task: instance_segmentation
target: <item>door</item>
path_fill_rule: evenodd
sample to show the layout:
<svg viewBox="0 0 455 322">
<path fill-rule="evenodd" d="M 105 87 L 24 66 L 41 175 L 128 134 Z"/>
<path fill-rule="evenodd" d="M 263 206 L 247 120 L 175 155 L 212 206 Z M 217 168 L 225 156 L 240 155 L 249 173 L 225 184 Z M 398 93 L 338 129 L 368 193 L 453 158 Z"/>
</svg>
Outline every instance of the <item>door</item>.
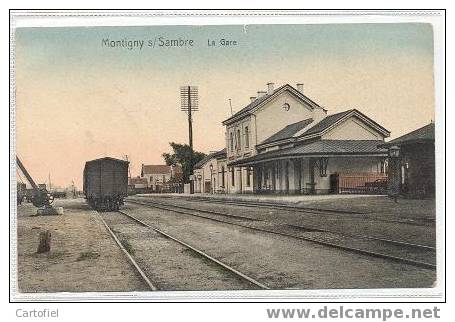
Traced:
<svg viewBox="0 0 455 322">
<path fill-rule="evenodd" d="M 204 193 L 210 193 L 211 191 L 211 182 L 209 181 L 205 181 L 204 186 Z"/>
<path fill-rule="evenodd" d="M 289 194 L 289 172 L 290 162 L 288 161 L 286 161 L 285 166 L 285 190 L 286 194 Z"/>
</svg>

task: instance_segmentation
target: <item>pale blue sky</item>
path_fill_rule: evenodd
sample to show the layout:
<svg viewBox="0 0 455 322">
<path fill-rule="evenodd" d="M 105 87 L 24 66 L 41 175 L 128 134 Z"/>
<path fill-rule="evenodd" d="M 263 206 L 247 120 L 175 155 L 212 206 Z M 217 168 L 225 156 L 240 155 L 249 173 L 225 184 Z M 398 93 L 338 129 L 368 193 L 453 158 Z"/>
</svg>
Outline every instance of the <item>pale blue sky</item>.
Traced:
<svg viewBox="0 0 455 322">
<path fill-rule="evenodd" d="M 16 43 L 19 48 L 24 48 L 25 62 L 28 66 L 37 70 L 41 68 L 77 67 L 114 68 L 122 66 L 141 68 L 159 68 L 159 70 L 177 70 L 184 68 L 216 67 L 220 64 L 236 65 L 245 63 L 250 64 L 260 60 L 275 60 L 285 56 L 289 59 L 319 56 L 342 60 L 347 57 L 379 54 L 400 55 L 406 51 L 433 57 L 432 29 L 430 24 L 321 24 L 319 25 L 259 25 L 237 26 L 157 26 L 135 27 L 106 27 L 36 28 L 17 29 Z M 101 48 L 101 40 L 105 38 L 114 40 L 127 39 L 153 39 L 156 35 L 174 39 L 180 37 L 195 40 L 195 47 L 186 49 L 164 48 L 136 50 L 114 49 Z M 233 48 L 207 48 L 207 39 L 220 39 L 225 38 L 238 40 L 240 45 Z"/>
</svg>

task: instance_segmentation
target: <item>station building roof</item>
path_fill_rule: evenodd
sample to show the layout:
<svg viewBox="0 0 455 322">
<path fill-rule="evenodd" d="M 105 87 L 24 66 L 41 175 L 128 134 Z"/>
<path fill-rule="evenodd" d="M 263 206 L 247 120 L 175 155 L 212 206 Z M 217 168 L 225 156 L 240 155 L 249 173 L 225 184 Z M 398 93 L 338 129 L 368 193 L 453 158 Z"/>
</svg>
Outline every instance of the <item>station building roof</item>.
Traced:
<svg viewBox="0 0 455 322">
<path fill-rule="evenodd" d="M 227 119 L 222 122 L 223 126 L 234 122 L 239 119 L 240 119 L 249 114 L 258 107 L 262 105 L 276 97 L 283 92 L 287 91 L 294 95 L 297 98 L 304 102 L 312 108 L 318 108 L 322 109 L 322 107 L 302 93 L 290 85 L 288 83 L 277 88 L 269 94 L 267 93 L 257 98 L 252 102 L 243 108 Z"/>
<path fill-rule="evenodd" d="M 387 156 L 387 150 L 377 146 L 384 142 L 381 140 L 316 140 L 316 141 L 287 148 L 261 153 L 251 157 L 231 162 L 227 165 L 232 166 L 246 166 L 273 160 L 303 157 L 324 157 L 347 156 Z"/>
<path fill-rule="evenodd" d="M 294 135 L 298 132 L 302 130 L 313 122 L 313 118 L 310 118 L 288 125 L 281 130 L 277 132 L 262 142 L 261 144 L 271 143 L 273 142 L 282 140 L 293 136 Z"/>
<path fill-rule="evenodd" d="M 206 163 L 213 159 L 225 159 L 226 157 L 226 148 L 222 148 L 224 149 L 214 152 L 210 153 L 200 161 L 199 162 L 195 164 L 194 168 L 199 168 L 203 167 Z"/>
<path fill-rule="evenodd" d="M 291 142 L 302 139 L 303 140 L 319 137 L 329 130 L 350 117 L 355 116 L 363 120 L 385 136 L 389 136 L 390 132 L 379 124 L 356 109 L 348 110 L 327 116 L 320 121 L 312 125 L 314 119 L 306 119 L 286 126 L 256 146 L 260 149 L 266 146 L 274 145 L 282 143 L 291 139 Z M 298 133 L 308 127 L 308 129 L 298 135 Z M 382 145 L 385 142 L 381 141 Z"/>
<path fill-rule="evenodd" d="M 435 138 L 435 123 L 430 123 L 420 128 L 410 132 L 404 135 L 382 144 L 381 147 L 389 147 L 393 145 L 401 145 L 415 143 L 434 142 Z"/>
</svg>

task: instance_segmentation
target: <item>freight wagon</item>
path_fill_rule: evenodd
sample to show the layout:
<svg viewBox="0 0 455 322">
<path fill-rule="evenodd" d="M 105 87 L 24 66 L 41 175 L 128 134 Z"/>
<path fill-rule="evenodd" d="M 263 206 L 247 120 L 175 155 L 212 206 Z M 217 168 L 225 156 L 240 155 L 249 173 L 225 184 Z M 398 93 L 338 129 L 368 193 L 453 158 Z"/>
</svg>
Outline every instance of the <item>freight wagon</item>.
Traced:
<svg viewBox="0 0 455 322">
<path fill-rule="evenodd" d="M 120 205 L 123 205 L 123 199 L 127 196 L 128 190 L 128 172 L 129 162 L 127 161 L 106 157 L 104 158 L 98 159 L 86 162 L 83 175 L 83 191 L 88 204 L 93 208 L 100 211 L 107 211 L 118 210 Z"/>
</svg>

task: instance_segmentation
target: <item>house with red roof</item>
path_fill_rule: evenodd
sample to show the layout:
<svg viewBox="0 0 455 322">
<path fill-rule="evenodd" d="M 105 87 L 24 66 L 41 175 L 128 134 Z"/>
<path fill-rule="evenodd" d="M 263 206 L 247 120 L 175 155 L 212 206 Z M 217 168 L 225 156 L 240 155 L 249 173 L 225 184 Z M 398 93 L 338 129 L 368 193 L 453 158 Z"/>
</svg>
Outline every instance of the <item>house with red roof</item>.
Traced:
<svg viewBox="0 0 455 322">
<path fill-rule="evenodd" d="M 170 185 L 178 184 L 181 180 L 183 172 L 181 166 L 177 165 L 176 166 L 160 165 L 146 165 L 142 164 L 141 173 L 141 178 L 146 179 L 148 188 L 155 192 L 161 192 L 168 189 Z"/>
</svg>

